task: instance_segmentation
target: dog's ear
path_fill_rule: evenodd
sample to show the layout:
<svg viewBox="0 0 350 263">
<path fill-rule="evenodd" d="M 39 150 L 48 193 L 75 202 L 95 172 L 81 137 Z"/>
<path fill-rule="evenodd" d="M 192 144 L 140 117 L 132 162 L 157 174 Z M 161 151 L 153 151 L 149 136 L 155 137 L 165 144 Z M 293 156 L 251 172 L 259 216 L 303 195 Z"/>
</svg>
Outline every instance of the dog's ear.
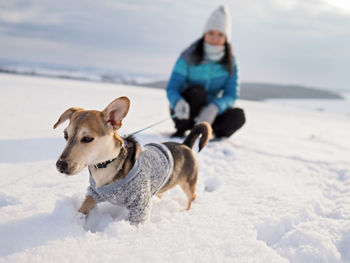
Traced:
<svg viewBox="0 0 350 263">
<path fill-rule="evenodd" d="M 64 112 L 63 112 L 56 123 L 54 124 L 53 129 L 57 128 L 57 126 L 58 126 L 62 123 L 68 119 L 70 120 L 73 113 L 79 111 L 84 110 L 80 108 L 70 108 L 68 109 Z"/>
<path fill-rule="evenodd" d="M 103 110 L 104 120 L 111 125 L 112 125 L 113 129 L 115 130 L 119 129 L 122 125 L 122 121 L 127 114 L 129 110 L 130 104 L 130 100 L 126 97 L 119 97 L 113 101 Z"/>
</svg>

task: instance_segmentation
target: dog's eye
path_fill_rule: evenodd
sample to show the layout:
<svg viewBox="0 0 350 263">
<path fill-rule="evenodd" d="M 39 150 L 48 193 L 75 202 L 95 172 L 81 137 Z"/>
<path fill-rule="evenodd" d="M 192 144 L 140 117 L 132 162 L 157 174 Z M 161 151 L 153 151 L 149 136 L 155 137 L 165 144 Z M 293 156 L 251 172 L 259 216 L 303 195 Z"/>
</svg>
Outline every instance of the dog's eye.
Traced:
<svg viewBox="0 0 350 263">
<path fill-rule="evenodd" d="M 66 141 L 68 139 L 68 135 L 67 132 L 64 132 L 64 137 Z"/>
<path fill-rule="evenodd" d="M 94 139 L 94 138 L 86 136 L 84 136 L 81 140 L 82 143 L 88 143 L 93 141 Z"/>
</svg>

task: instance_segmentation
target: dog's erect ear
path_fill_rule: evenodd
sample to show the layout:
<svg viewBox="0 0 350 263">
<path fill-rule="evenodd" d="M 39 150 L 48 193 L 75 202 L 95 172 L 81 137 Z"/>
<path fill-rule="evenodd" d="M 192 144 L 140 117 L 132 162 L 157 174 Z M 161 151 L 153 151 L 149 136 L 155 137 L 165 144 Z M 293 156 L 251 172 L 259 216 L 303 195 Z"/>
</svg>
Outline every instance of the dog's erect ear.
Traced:
<svg viewBox="0 0 350 263">
<path fill-rule="evenodd" d="M 84 110 L 80 108 L 70 108 L 68 109 L 63 113 L 62 114 L 59 118 L 57 122 L 54 124 L 53 129 L 54 129 L 62 123 L 68 119 L 70 119 L 72 115 L 74 112 Z"/>
<path fill-rule="evenodd" d="M 130 104 L 130 100 L 126 97 L 119 97 L 110 103 L 103 111 L 104 116 L 104 120 L 108 123 L 112 125 L 113 129 L 115 130 L 119 129 L 122 125 L 122 121 L 127 114 L 129 110 Z"/>
</svg>

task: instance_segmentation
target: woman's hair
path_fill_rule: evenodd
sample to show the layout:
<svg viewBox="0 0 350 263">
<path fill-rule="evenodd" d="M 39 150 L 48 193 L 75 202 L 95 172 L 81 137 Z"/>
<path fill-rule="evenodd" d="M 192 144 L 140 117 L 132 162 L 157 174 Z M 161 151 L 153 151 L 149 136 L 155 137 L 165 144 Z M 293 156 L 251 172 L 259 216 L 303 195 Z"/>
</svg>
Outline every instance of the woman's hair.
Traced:
<svg viewBox="0 0 350 263">
<path fill-rule="evenodd" d="M 218 63 L 223 65 L 229 73 L 231 75 L 233 74 L 235 70 L 233 66 L 233 54 L 231 46 L 226 40 L 225 43 L 225 53 L 223 57 Z M 204 57 L 204 36 L 197 40 L 194 44 L 194 48 L 191 55 L 194 61 L 194 64 L 197 65 L 201 63 L 203 61 Z"/>
</svg>

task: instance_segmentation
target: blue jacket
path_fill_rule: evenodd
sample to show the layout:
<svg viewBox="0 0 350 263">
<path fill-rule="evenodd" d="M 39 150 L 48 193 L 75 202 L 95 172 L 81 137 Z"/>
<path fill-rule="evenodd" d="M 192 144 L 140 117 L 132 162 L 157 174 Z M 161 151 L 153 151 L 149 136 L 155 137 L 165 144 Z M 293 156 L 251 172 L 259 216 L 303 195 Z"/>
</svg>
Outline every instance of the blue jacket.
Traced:
<svg viewBox="0 0 350 263">
<path fill-rule="evenodd" d="M 212 102 L 216 104 L 219 110 L 218 114 L 222 113 L 234 104 L 239 94 L 237 65 L 234 58 L 233 63 L 234 73 L 230 75 L 224 66 L 218 63 L 204 59 L 199 65 L 194 65 L 193 59 L 191 57 L 191 53 L 194 49 L 195 43 L 194 43 L 184 51 L 181 54 L 175 65 L 166 89 L 171 108 L 174 109 L 177 102 L 182 98 L 181 93 L 186 89 L 188 85 L 195 84 L 203 85 L 207 92 L 207 102 L 208 104 Z"/>
</svg>

